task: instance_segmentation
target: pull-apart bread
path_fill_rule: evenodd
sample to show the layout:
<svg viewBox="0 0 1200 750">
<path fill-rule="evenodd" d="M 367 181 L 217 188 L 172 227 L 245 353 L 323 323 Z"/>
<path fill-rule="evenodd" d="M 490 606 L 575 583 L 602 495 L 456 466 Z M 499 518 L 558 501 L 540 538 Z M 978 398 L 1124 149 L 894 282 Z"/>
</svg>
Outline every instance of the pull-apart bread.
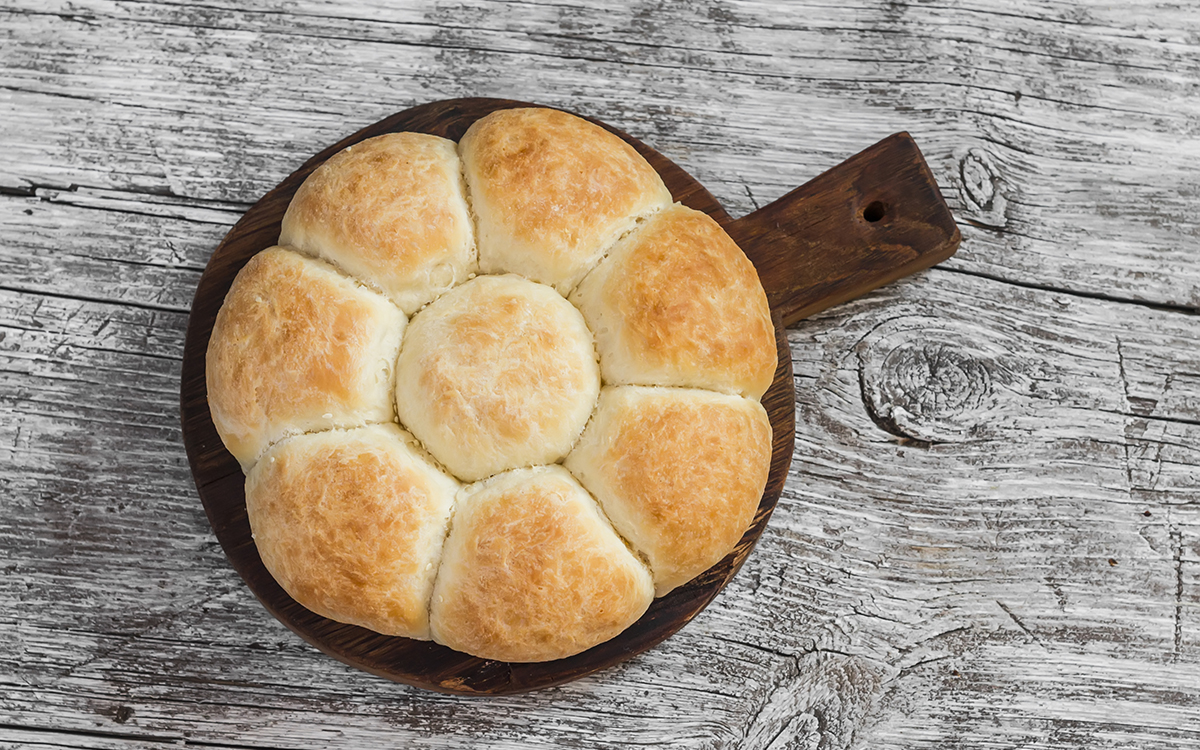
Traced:
<svg viewBox="0 0 1200 750">
<path fill-rule="evenodd" d="M 285 213 L 279 244 L 254 256 L 236 278 L 216 319 L 207 355 L 208 396 L 214 425 L 246 473 L 247 514 L 263 564 L 296 601 L 321 616 L 391 635 L 431 640 L 476 656 L 518 663 L 572 656 L 614 637 L 639 619 L 654 599 L 695 578 L 731 552 L 753 519 L 768 476 L 773 435 L 760 400 L 777 369 L 774 333 L 766 298 L 752 264 L 714 220 L 672 201 L 658 174 L 631 146 L 599 126 L 553 109 L 500 110 L 475 122 L 458 144 L 428 134 L 398 133 L 365 140 L 332 157 L 306 179 Z"/>
</svg>

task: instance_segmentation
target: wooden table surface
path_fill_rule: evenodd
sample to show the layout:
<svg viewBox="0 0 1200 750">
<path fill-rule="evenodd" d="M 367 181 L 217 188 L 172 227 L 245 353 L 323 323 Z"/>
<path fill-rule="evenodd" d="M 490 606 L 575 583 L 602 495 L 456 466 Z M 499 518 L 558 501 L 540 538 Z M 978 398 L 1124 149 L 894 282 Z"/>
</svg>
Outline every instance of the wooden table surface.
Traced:
<svg viewBox="0 0 1200 750">
<path fill-rule="evenodd" d="M 3 0 L 0 24 L 0 747 L 130 748 L 173 745 L 225 748 L 421 747 L 1070 748 L 1196 748 L 1200 746 L 1200 9 L 1195 2 L 1049 0 L 584 2 L 271 0 L 250 11 L 232 0 Z M 702 181 L 735 217 L 750 212 L 893 131 L 909 130 L 924 151 L 964 235 L 959 254 L 936 268 L 809 319 L 789 331 L 798 413 L 793 469 L 772 522 L 742 572 L 708 610 L 662 646 L 606 672 L 544 693 L 471 700 L 417 691 L 358 672 L 316 652 L 268 616 L 229 566 L 204 517 L 181 445 L 178 414 L 179 361 L 192 293 L 210 253 L 242 211 L 310 155 L 362 126 L 417 103 L 458 96 L 500 96 L 560 106 L 602 119 L 648 142 Z"/>
</svg>

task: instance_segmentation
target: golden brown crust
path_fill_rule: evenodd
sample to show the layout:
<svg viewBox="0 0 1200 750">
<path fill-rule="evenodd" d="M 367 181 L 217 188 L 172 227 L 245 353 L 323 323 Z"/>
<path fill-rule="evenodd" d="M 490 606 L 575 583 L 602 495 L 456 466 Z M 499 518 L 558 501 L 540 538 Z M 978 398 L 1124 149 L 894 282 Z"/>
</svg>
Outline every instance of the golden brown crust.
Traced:
<svg viewBox="0 0 1200 750">
<path fill-rule="evenodd" d="M 323 264 L 279 248 L 270 248 L 253 257 L 237 276 L 217 316 L 207 351 L 206 368 L 208 400 L 215 426 L 227 448 L 246 470 L 269 444 L 291 433 L 392 421 L 391 395 L 393 367 L 406 319 L 388 300 L 347 280 Z"/>
<path fill-rule="evenodd" d="M 624 141 L 600 127 L 567 113 L 541 108 L 501 110 L 474 122 L 459 145 L 477 223 L 480 266 L 482 273 L 517 273 L 568 293 L 611 241 L 632 227 L 637 217 L 671 204 L 671 197 L 655 170 Z"/>
<path fill-rule="evenodd" d="M 735 548 L 754 516 L 769 474 L 772 431 L 765 409 L 755 400 L 704 391 L 670 388 L 617 387 L 603 389 L 596 412 L 578 445 L 564 463 L 597 499 L 618 532 L 648 559 L 659 597 L 711 567 Z"/>
<path fill-rule="evenodd" d="M 470 482 L 510 468 L 555 462 L 565 455 L 583 429 L 599 391 L 600 381 L 591 335 L 577 309 L 550 288 L 515 276 L 480 277 L 453 290 L 420 312 L 412 321 L 397 363 L 397 409 L 401 420 L 437 459 L 459 478 Z"/>
<path fill-rule="evenodd" d="M 652 601 L 653 591 L 649 573 L 614 533 L 585 491 L 559 466 L 510 472 L 462 491 L 431 602 L 431 631 L 435 641 L 478 657 L 516 662 L 543 661 L 570 656 L 612 638 L 638 619 Z"/>
<path fill-rule="evenodd" d="M 280 243 L 321 257 L 388 295 L 409 315 L 465 278 L 474 270 L 475 258 L 471 224 L 461 185 L 461 171 L 454 142 L 430 135 L 409 132 L 384 135 L 362 141 L 334 155 L 306 179 L 294 196 L 283 219 Z"/>
<path fill-rule="evenodd" d="M 290 438 L 272 447 L 246 478 L 246 506 L 255 541 L 267 570 L 296 601 L 316 613 L 338 621 L 360 625 L 384 634 L 428 639 L 427 607 L 453 499 L 459 485 L 424 458 L 408 435 L 391 423 L 344 432 L 336 431 Z"/>
<path fill-rule="evenodd" d="M 570 297 L 580 307 L 597 341 L 605 384 L 667 385 L 706 388 L 760 398 L 772 381 L 777 361 L 774 332 L 766 297 L 753 265 L 718 224 L 703 213 L 678 205 L 652 216 L 640 229 L 620 242 Z"/>
</svg>

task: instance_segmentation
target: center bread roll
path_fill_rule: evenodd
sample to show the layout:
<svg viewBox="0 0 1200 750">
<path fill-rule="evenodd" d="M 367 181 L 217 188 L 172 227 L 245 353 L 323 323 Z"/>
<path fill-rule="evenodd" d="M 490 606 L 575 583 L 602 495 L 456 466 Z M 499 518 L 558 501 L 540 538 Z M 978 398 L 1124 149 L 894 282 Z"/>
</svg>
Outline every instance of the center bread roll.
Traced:
<svg viewBox="0 0 1200 750">
<path fill-rule="evenodd" d="M 622 632 L 642 615 L 653 599 L 653 585 L 647 568 L 629 551 L 601 514 L 594 501 L 561 466 L 511 471 L 464 489 L 460 494 L 431 604 L 430 627 L 435 641 L 478 657 L 514 662 L 546 661 L 577 654 Z"/>
<path fill-rule="evenodd" d="M 411 322 L 397 362 L 396 405 L 401 420 L 438 460 L 459 478 L 470 482 L 512 468 L 555 462 L 565 455 L 582 431 L 599 395 L 600 379 L 591 335 L 577 309 L 549 287 L 512 276 L 480 277 L 453 290 L 417 314 Z"/>
</svg>

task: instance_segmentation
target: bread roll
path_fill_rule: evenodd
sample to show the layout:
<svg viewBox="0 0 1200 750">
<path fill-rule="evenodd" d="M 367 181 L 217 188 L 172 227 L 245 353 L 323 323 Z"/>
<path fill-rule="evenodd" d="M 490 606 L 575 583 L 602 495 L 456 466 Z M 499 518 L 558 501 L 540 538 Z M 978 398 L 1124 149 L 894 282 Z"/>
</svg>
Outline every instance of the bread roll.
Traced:
<svg viewBox="0 0 1200 750">
<path fill-rule="evenodd" d="M 602 391 L 596 412 L 578 444 L 565 461 L 565 465 L 597 499 L 618 532 L 649 561 L 657 596 L 662 596 L 711 567 L 734 549 L 753 519 L 767 480 L 771 459 L 772 429 L 764 408 L 755 400 L 705 391 L 673 388 L 607 387 Z"/>
<path fill-rule="evenodd" d="M 558 461 L 574 444 L 594 407 L 600 384 L 592 337 L 577 309 L 550 288 L 512 275 L 480 277 L 460 286 L 416 314 L 410 325 L 397 362 L 396 404 L 400 419 L 439 461 L 459 478 L 470 482 L 507 469 Z"/>
<path fill-rule="evenodd" d="M 321 257 L 389 296 L 408 315 L 466 278 L 475 270 L 475 253 L 471 223 L 461 184 L 461 170 L 454 143 L 436 136 L 407 132 L 375 137 L 349 147 L 330 158 L 306 179 L 294 196 L 283 219 L 280 243 Z"/>
<path fill-rule="evenodd" d="M 548 108 L 499 110 L 473 123 L 459 144 L 477 228 L 480 252 L 480 270 L 484 273 L 515 273 L 549 285 L 566 295 L 599 258 L 608 244 L 635 225 L 636 219 L 671 204 L 672 199 L 658 174 L 630 145 L 602 128 L 580 118 Z"/>
<path fill-rule="evenodd" d="M 236 277 L 216 318 L 206 356 L 207 393 L 213 421 L 226 447 L 247 470 L 270 444 L 288 435 L 337 427 L 345 428 L 392 421 L 393 368 L 406 322 L 404 315 L 386 299 L 343 277 L 324 264 L 274 246 L 253 257 Z"/>
<path fill-rule="evenodd" d="M 605 383 L 697 387 L 760 398 L 773 380 L 777 362 L 774 332 L 766 297 L 753 265 L 720 226 L 707 215 L 678 204 L 649 218 L 637 231 L 622 240 L 571 295 L 595 335 Z"/>
<path fill-rule="evenodd" d="M 434 466 L 407 435 L 394 424 L 382 424 L 349 431 L 334 431 L 294 437 L 274 445 L 249 473 L 246 483 L 246 506 L 253 535 L 264 564 L 289 595 L 313 612 L 337 621 L 359 625 L 381 633 L 428 640 L 428 604 L 458 483 Z"/>
<path fill-rule="evenodd" d="M 547 661 L 577 654 L 620 633 L 641 616 L 654 596 L 649 572 L 630 552 L 602 516 L 592 499 L 563 468 L 553 466 L 509 472 L 464 489 L 460 494 L 431 603 L 431 631 L 435 641 L 478 657 L 514 662 Z"/>
</svg>

